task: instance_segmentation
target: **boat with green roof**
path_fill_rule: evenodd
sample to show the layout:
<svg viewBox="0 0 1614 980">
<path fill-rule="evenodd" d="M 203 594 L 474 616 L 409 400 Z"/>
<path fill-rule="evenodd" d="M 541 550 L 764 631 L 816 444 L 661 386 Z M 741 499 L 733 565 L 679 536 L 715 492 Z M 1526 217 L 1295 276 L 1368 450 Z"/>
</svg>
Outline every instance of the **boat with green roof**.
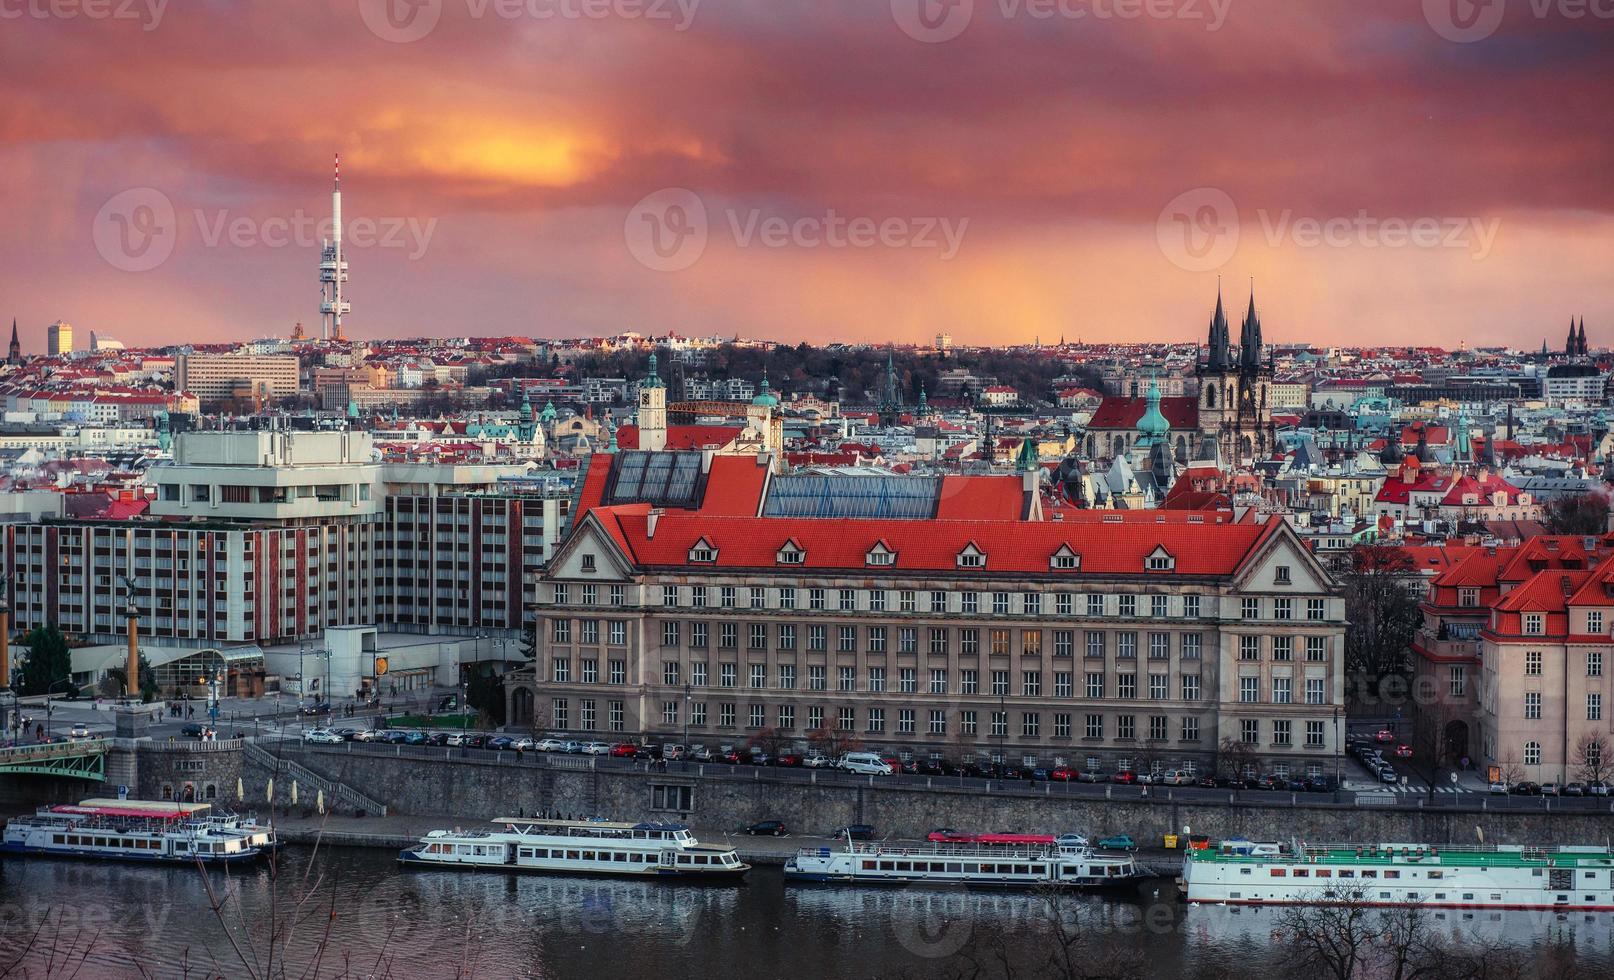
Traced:
<svg viewBox="0 0 1614 980">
<path fill-rule="evenodd" d="M 1614 912 L 1614 853 L 1608 846 L 1450 845 L 1385 843 L 1377 844 L 1277 844 L 1228 839 L 1213 847 L 1187 851 L 1181 877 L 1188 902 L 1239 905 L 1293 905 L 1356 904 L 1379 906 L 1589 911 Z"/>
</svg>

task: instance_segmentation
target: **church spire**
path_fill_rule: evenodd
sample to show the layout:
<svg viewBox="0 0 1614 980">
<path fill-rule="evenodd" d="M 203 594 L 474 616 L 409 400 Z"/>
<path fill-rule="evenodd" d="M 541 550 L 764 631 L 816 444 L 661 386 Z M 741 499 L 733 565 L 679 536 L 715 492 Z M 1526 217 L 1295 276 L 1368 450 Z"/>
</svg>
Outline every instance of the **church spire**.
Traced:
<svg viewBox="0 0 1614 980">
<path fill-rule="evenodd" d="M 1260 323 L 1254 299 L 1252 282 L 1249 304 L 1245 319 L 1241 328 L 1241 339 L 1240 368 L 1247 370 L 1256 370 L 1260 367 L 1263 346 Z"/>
<path fill-rule="evenodd" d="M 7 357 L 7 363 L 14 365 L 18 365 L 22 362 L 20 343 L 16 318 L 14 317 Z"/>
<path fill-rule="evenodd" d="M 1211 371 L 1226 371 L 1230 335 L 1219 281 L 1216 307 L 1210 325 L 1208 339 L 1208 356 L 1207 369 Z"/>
</svg>

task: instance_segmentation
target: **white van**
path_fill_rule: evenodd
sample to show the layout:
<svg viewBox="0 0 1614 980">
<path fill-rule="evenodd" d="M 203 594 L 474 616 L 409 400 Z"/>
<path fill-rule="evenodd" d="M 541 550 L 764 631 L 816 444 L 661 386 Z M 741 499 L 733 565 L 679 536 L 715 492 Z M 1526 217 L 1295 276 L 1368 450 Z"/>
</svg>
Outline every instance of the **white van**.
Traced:
<svg viewBox="0 0 1614 980">
<path fill-rule="evenodd" d="M 876 754 L 867 752 L 856 752 L 843 755 L 839 761 L 839 767 L 846 771 L 858 774 L 890 775 L 892 771 L 891 767 Z"/>
</svg>

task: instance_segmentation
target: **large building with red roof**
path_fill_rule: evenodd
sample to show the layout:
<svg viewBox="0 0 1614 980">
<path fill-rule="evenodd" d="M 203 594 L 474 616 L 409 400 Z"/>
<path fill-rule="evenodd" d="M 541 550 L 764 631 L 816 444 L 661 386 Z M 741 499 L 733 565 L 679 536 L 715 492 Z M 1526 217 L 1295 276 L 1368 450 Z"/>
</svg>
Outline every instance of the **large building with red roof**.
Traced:
<svg viewBox="0 0 1614 980">
<path fill-rule="evenodd" d="M 1464 756 L 1505 783 L 1614 780 L 1614 729 L 1606 710 L 1611 695 L 1607 666 L 1614 649 L 1614 562 L 1614 538 L 1541 535 L 1514 547 L 1477 548 L 1432 579 L 1423 607 L 1424 624 L 1413 645 L 1423 726 L 1440 750 L 1442 765 L 1457 765 Z"/>
<path fill-rule="evenodd" d="M 824 750 L 857 744 L 924 755 L 988 757 L 1106 769 L 1207 770 L 1219 757 L 1277 774 L 1332 773 L 1342 677 L 1343 606 L 1327 573 L 1283 520 L 1235 522 L 1229 512 L 1063 512 L 1045 520 L 1031 479 L 1013 476 L 944 477 L 773 473 L 766 457 L 705 457 L 698 453 L 625 453 L 592 459 L 571 531 L 540 581 L 538 662 L 508 681 L 512 723 L 540 728 L 703 743 L 806 744 Z"/>
</svg>

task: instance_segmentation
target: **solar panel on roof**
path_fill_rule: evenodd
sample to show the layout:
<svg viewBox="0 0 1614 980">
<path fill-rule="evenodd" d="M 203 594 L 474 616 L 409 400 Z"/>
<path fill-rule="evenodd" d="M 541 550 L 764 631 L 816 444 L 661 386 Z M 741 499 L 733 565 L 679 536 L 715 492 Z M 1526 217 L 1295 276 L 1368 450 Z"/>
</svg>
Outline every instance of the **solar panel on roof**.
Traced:
<svg viewBox="0 0 1614 980">
<path fill-rule="evenodd" d="M 777 476 L 771 483 L 762 514 L 769 517 L 920 520 L 935 517 L 942 480 L 932 477 L 895 475 L 889 476 L 859 476 L 808 474 Z"/>
<path fill-rule="evenodd" d="M 619 453 L 615 461 L 613 477 L 606 500 L 609 504 L 644 502 L 654 506 L 693 507 L 698 502 L 702 469 L 702 454 L 697 452 L 654 452 L 634 450 Z"/>
</svg>

